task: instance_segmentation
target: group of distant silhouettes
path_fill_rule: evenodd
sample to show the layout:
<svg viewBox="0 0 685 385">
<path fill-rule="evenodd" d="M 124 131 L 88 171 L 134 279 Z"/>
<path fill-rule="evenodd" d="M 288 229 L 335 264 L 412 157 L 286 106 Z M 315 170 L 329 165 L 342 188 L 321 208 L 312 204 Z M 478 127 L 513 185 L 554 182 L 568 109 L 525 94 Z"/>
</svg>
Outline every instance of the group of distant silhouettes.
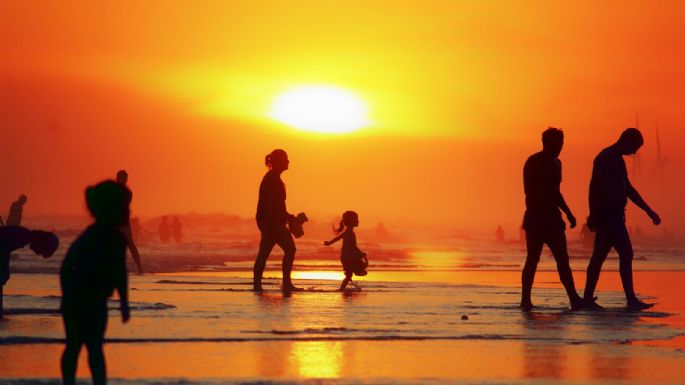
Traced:
<svg viewBox="0 0 685 385">
<path fill-rule="evenodd" d="M 145 242 L 150 241 L 157 235 L 161 243 L 169 243 L 172 241 L 175 243 L 183 243 L 183 226 L 179 217 L 175 217 L 170 224 L 167 216 L 162 216 L 158 226 L 158 230 L 156 234 L 152 231 L 148 230 L 141 225 L 139 218 L 135 217 L 132 217 L 130 222 L 132 237 L 135 242 Z"/>
<path fill-rule="evenodd" d="M 576 220 L 560 192 L 561 163 L 558 157 L 563 146 L 563 131 L 550 127 L 542 133 L 543 150 L 529 157 L 524 166 L 524 185 L 526 208 L 523 224 L 527 248 L 527 256 L 522 275 L 522 296 L 520 306 L 526 310 L 533 308 L 531 293 L 535 274 L 543 246 L 547 245 L 554 255 L 560 277 L 573 309 L 600 309 L 594 293 L 602 265 L 610 249 L 615 248 L 619 255 L 621 277 L 629 310 L 640 310 L 652 306 L 638 299 L 633 288 L 632 271 L 633 252 L 625 222 L 625 207 L 628 198 L 645 211 L 656 225 L 661 219 L 645 202 L 629 182 L 623 156 L 635 153 L 643 144 L 642 134 L 635 128 L 625 129 L 617 142 L 601 151 L 594 161 L 589 197 L 590 213 L 586 225 L 589 231 L 595 232 L 593 253 L 588 267 L 584 296 L 580 297 L 575 288 L 566 245 L 565 226 L 561 213 L 565 214 L 571 228 L 576 227 Z M 142 234 L 139 220 L 130 220 L 131 192 L 127 186 L 128 174 L 122 169 L 114 180 L 107 180 L 85 189 L 85 201 L 94 221 L 69 247 L 60 269 L 61 307 L 66 337 L 66 345 L 62 358 L 63 384 L 74 384 L 78 355 L 84 344 L 89 354 L 89 362 L 94 384 L 106 384 L 105 360 L 102 348 L 107 321 L 107 303 L 114 290 L 118 292 L 122 320 L 125 324 L 130 318 L 125 252 L 129 249 L 139 272 L 144 272 L 134 238 Z M 293 215 L 286 210 L 286 189 L 280 175 L 290 167 L 286 151 L 277 148 L 264 158 L 268 170 L 260 184 L 256 220 L 261 237 L 253 272 L 253 291 L 263 292 L 262 279 L 267 259 L 274 246 L 278 245 L 284 252 L 282 264 L 282 291 L 289 292 L 304 290 L 293 285 L 291 276 L 296 250 L 294 239 L 303 235 L 303 225 L 308 219 L 304 213 Z M 12 206 L 5 226 L 0 227 L 0 278 L 4 286 L 9 278 L 9 256 L 11 252 L 27 245 L 37 254 L 50 258 L 60 243 L 53 233 L 21 227 L 22 208 L 27 199 L 23 194 Z M 323 243 L 328 246 L 342 239 L 340 259 L 345 274 L 339 290 L 345 290 L 354 275 L 367 275 L 368 261 L 366 254 L 358 248 L 354 228 L 360 225 L 358 213 L 345 210 L 334 238 Z M 159 231 L 162 242 L 168 242 L 171 237 L 181 242 L 181 225 L 177 218 L 170 226 L 165 216 L 161 221 Z M 2 316 L 2 290 L 0 286 L 0 316 Z M 503 238 L 503 230 L 499 227 L 496 237 Z"/>
</svg>

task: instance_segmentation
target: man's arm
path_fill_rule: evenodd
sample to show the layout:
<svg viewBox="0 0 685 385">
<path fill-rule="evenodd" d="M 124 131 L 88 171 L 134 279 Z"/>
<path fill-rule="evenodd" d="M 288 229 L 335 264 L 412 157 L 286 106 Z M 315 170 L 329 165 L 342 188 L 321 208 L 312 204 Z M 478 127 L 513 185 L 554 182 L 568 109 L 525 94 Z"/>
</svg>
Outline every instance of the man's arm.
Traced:
<svg viewBox="0 0 685 385">
<path fill-rule="evenodd" d="M 661 221 L 659 215 L 651 209 L 638 192 L 632 185 L 626 177 L 626 186 L 628 198 L 635 204 L 640 208 L 645 211 L 652 220 L 655 225 L 658 225 Z"/>
<path fill-rule="evenodd" d="M 570 228 L 575 228 L 576 224 L 576 219 L 574 215 L 572 213 L 566 202 L 560 190 L 558 192 L 558 197 L 559 207 L 567 216 L 570 226 Z"/>
</svg>

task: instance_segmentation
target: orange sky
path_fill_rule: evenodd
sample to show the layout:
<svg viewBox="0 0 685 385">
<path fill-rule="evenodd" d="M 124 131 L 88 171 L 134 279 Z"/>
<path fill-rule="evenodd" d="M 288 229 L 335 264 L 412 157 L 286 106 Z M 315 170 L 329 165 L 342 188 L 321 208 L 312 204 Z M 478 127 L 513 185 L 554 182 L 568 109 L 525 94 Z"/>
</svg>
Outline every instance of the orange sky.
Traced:
<svg viewBox="0 0 685 385">
<path fill-rule="evenodd" d="M 514 227 L 524 210 L 520 171 L 525 158 L 539 148 L 539 133 L 550 124 L 563 127 L 566 133 L 563 190 L 578 217 L 586 215 L 586 196 L 592 157 L 639 117 L 647 142 L 641 156 L 644 176 L 633 181 L 672 228 L 685 224 L 685 211 L 676 199 L 685 193 L 682 173 L 684 139 L 679 128 L 685 123 L 685 52 L 680 47 L 685 36 L 685 2 L 610 2 L 594 3 L 422 1 L 355 2 L 275 1 L 213 2 L 118 2 L 109 4 L 75 1 L 64 3 L 4 1 L 0 4 L 0 169 L 0 213 L 20 192 L 30 194 L 26 214 L 77 213 L 83 210 L 82 188 L 125 168 L 129 170 L 135 195 L 134 210 L 146 216 L 170 212 L 226 212 L 252 216 L 265 153 L 279 146 L 289 151 L 292 169 L 285 174 L 291 210 L 328 215 L 355 208 L 367 220 L 397 220 L 490 228 L 499 222 Z M 305 84 L 328 85 L 353 91 L 367 104 L 372 125 L 350 135 L 310 135 L 268 120 L 269 105 L 282 90 Z M 668 160 L 664 185 L 651 173 L 655 157 L 654 128 L 657 120 Z"/>
</svg>

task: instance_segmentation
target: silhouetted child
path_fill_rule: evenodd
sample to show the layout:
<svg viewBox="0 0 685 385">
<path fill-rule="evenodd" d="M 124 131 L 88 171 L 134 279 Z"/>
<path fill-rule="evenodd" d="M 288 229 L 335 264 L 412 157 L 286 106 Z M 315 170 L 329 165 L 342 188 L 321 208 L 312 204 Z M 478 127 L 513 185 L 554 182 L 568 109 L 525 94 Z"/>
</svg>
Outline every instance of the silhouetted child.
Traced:
<svg viewBox="0 0 685 385">
<path fill-rule="evenodd" d="M 341 239 L 343 240 L 340 259 L 345 273 L 345 277 L 341 285 L 340 290 L 344 290 L 348 283 L 352 282 L 352 278 L 353 274 L 360 276 L 367 275 L 366 269 L 368 265 L 366 254 L 357 247 L 356 236 L 353 229 L 359 225 L 359 221 L 357 213 L 353 211 L 346 211 L 343 214 L 339 227 L 335 232 L 339 234 L 330 241 L 324 241 L 324 245 L 328 246 Z"/>
<path fill-rule="evenodd" d="M 127 239 L 120 229 L 128 222 L 131 191 L 122 184 L 109 180 L 87 188 L 85 194 L 88 209 L 95 220 L 71 245 L 65 257 L 60 272 L 60 280 L 62 292 L 62 311 L 66 337 L 66 344 L 61 364 L 64 385 L 74 385 L 79 353 L 83 345 L 87 347 L 93 383 L 97 385 L 106 383 L 106 372 L 103 345 L 108 315 L 108 299 L 116 288 L 119 296 L 122 320 L 125 324 L 130 318 L 126 264 L 125 260 Z"/>
<path fill-rule="evenodd" d="M 47 258 L 53 255 L 59 244 L 57 236 L 54 233 L 37 230 L 30 230 L 24 227 L 18 226 L 2 226 L 0 229 L 0 318 L 3 318 L 3 287 L 8 282 L 10 275 L 9 265 L 10 253 L 15 250 L 22 248 L 28 245 L 35 253 Z"/>
</svg>

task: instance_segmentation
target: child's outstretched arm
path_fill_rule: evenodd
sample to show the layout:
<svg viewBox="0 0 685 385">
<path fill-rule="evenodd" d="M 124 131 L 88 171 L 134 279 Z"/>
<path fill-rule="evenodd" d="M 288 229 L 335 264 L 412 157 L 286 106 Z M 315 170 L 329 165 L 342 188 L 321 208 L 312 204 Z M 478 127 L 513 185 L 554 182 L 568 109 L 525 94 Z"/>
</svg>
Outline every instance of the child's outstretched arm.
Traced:
<svg viewBox="0 0 685 385">
<path fill-rule="evenodd" d="M 324 245 L 329 246 L 341 239 L 343 234 L 341 232 L 341 234 L 337 236 L 329 241 L 324 241 Z"/>
</svg>

